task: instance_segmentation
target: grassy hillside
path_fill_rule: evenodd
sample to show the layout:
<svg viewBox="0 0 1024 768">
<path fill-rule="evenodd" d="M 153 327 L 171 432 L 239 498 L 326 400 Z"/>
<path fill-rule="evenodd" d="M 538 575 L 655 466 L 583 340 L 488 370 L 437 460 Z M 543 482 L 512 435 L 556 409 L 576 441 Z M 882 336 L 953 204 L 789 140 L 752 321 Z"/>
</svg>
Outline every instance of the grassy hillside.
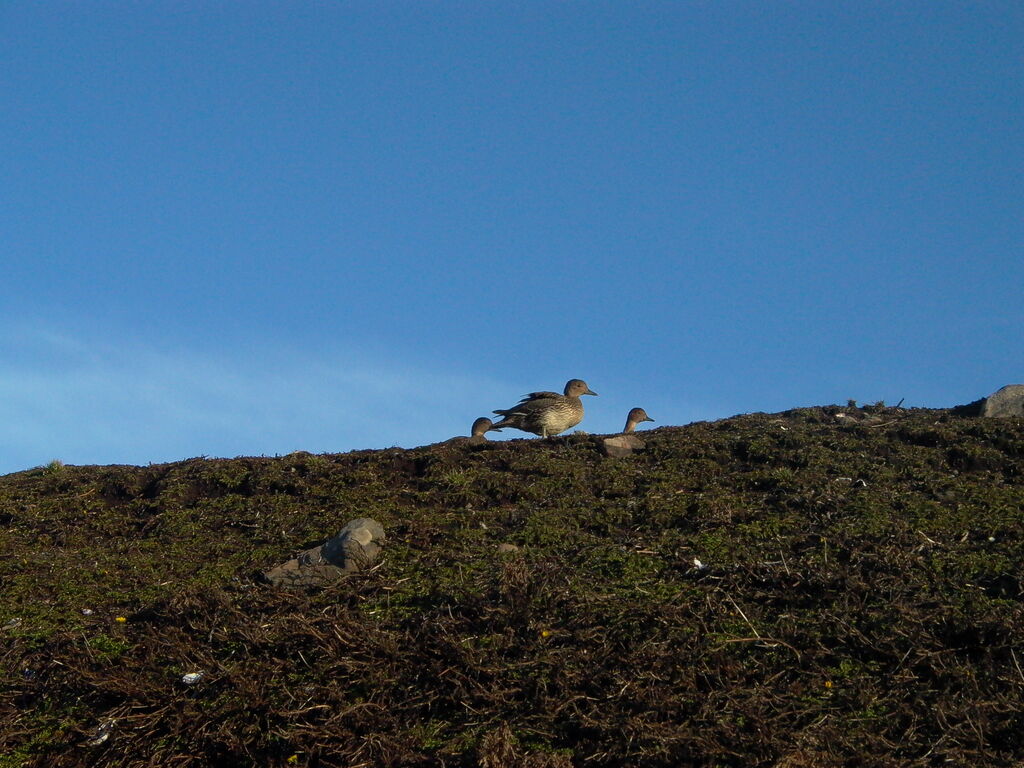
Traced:
<svg viewBox="0 0 1024 768">
<path fill-rule="evenodd" d="M 96 766 L 448 766 L 523 767 L 614 766 L 1019 766 L 1024 758 L 1024 616 L 1020 578 L 1024 553 L 1024 424 L 1019 420 L 980 420 L 942 411 L 831 407 L 657 429 L 644 433 L 648 449 L 624 460 L 602 457 L 596 435 L 274 458 L 202 459 L 144 467 L 55 465 L 0 478 L 0 768 Z M 365 515 L 381 521 L 390 537 L 379 566 L 320 590 L 288 591 L 261 584 L 258 575 Z"/>
</svg>

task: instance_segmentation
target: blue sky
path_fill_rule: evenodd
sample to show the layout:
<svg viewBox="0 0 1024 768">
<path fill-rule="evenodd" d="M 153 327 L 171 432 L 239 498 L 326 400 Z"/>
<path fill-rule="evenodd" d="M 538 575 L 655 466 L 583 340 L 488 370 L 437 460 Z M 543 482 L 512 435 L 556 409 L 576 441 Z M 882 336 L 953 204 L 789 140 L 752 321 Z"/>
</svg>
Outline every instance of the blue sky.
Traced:
<svg viewBox="0 0 1024 768">
<path fill-rule="evenodd" d="M 559 389 L 571 377 L 584 378 L 601 397 L 587 399 L 586 431 L 618 431 L 632 405 L 644 406 L 660 426 L 849 400 L 944 408 L 1024 380 L 1024 216 L 1024 6 L 1019 2 L 478 2 L 5 2 L 0 5 L 0 446 L 0 474 L 59 459 L 72 464 L 159 463 L 194 456 L 267 455 L 420 445 L 465 432 L 472 420 L 537 389 Z"/>
</svg>

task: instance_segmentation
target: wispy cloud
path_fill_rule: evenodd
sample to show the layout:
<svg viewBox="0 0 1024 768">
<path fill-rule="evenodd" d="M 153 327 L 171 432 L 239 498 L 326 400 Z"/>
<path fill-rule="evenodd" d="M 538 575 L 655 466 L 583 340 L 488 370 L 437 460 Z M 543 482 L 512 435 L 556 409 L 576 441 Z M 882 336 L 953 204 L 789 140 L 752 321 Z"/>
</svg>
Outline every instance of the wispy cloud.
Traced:
<svg viewBox="0 0 1024 768">
<path fill-rule="evenodd" d="M 399 445 L 407 447 L 440 440 L 465 431 L 474 417 L 495 403 L 494 391 L 506 395 L 507 387 L 474 375 L 441 372 L 369 359 L 358 350 L 332 349 L 308 354 L 270 348 L 216 357 L 191 350 L 160 349 L 135 341 L 116 344 L 87 338 L 68 331 L 19 328 L 0 333 L 0 415 L 7 435 L 0 448 L 0 473 L 16 471 L 57 458 L 70 464 L 157 463 L 195 456 L 276 455 L 299 449 L 320 452 Z"/>
</svg>

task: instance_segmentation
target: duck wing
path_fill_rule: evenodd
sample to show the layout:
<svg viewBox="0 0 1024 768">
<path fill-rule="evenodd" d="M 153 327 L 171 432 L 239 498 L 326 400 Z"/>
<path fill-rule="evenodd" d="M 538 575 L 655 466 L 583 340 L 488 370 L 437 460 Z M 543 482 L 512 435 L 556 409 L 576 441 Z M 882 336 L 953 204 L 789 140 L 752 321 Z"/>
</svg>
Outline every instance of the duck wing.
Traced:
<svg viewBox="0 0 1024 768">
<path fill-rule="evenodd" d="M 492 412 L 501 415 L 507 419 L 511 417 L 517 416 L 521 417 L 538 410 L 542 410 L 553 402 L 563 397 L 557 393 L 543 391 L 530 393 L 522 398 L 516 405 L 508 409 L 496 410 Z"/>
<path fill-rule="evenodd" d="M 541 391 L 529 393 L 523 397 L 520 403 L 524 403 L 532 400 L 543 399 L 562 398 L 563 394 L 549 391 Z"/>
</svg>

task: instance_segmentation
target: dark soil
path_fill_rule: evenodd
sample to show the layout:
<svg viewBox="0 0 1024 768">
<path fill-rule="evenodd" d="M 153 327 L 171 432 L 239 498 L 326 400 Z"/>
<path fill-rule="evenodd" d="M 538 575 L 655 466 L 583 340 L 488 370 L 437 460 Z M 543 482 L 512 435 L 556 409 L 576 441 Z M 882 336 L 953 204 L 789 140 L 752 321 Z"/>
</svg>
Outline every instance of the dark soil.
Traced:
<svg viewBox="0 0 1024 768">
<path fill-rule="evenodd" d="M 0 768 L 106 766 L 305 766 L 664 767 L 1020 766 L 1024 757 L 1024 575 L 1024 421 L 979 419 L 946 411 L 829 406 L 644 431 L 647 450 L 626 459 L 603 458 L 596 435 L 269 458 L 199 459 L 147 467 L 54 465 L 0 479 Z M 262 584 L 259 574 L 328 538 L 355 517 L 374 517 L 390 537 L 379 565 L 320 590 L 288 591 Z"/>
</svg>

